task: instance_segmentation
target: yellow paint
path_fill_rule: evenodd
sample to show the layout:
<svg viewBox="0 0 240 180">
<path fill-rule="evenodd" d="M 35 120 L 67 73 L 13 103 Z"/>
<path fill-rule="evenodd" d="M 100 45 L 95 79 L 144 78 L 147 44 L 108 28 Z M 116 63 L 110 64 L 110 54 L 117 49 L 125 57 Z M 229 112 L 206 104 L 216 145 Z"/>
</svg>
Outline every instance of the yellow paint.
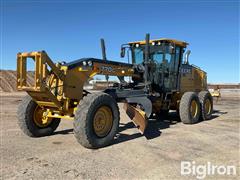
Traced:
<svg viewBox="0 0 240 180">
<path fill-rule="evenodd" d="M 190 70 L 191 68 L 191 73 L 189 73 L 181 74 L 180 85 L 180 92 L 183 93 L 189 91 L 199 92 L 203 90 L 207 90 L 207 76 L 205 72 L 198 68 L 193 66 L 189 66 Z"/>
<path fill-rule="evenodd" d="M 97 136 L 101 137 L 105 137 L 110 131 L 112 127 L 113 123 L 113 115 L 111 109 L 107 106 L 101 106 L 97 111 L 94 116 L 93 122 L 93 126 L 94 132 L 95 132 Z"/>
<path fill-rule="evenodd" d="M 42 127 L 46 127 L 52 122 L 53 118 L 49 117 L 46 116 L 44 112 L 44 108 L 43 110 L 40 106 L 37 106 L 35 110 L 34 109 L 33 120 L 36 126 L 37 125 L 39 127 L 44 128 Z"/>
<path fill-rule="evenodd" d="M 74 120 L 74 117 L 68 116 L 69 115 L 65 115 L 53 114 L 55 115 L 50 114 L 46 116 L 48 117 L 55 118 L 59 118 L 69 120 Z"/>
<path fill-rule="evenodd" d="M 194 118 L 197 116 L 199 109 L 197 102 L 194 100 L 192 100 L 190 108 L 191 116 Z"/>
</svg>

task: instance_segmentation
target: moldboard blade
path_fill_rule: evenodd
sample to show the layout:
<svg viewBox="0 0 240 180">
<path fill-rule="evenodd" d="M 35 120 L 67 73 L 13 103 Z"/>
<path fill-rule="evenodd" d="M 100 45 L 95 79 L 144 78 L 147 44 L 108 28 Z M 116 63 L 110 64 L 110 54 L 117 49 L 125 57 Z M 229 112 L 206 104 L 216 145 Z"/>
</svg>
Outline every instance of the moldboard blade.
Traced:
<svg viewBox="0 0 240 180">
<path fill-rule="evenodd" d="M 144 132 L 147 126 L 147 122 L 148 122 L 146 117 L 145 112 L 140 109 L 133 106 L 127 103 L 124 103 L 124 107 L 123 107 L 125 110 L 130 119 L 132 120 L 135 125 L 141 133 L 142 134 L 144 134 Z"/>
</svg>

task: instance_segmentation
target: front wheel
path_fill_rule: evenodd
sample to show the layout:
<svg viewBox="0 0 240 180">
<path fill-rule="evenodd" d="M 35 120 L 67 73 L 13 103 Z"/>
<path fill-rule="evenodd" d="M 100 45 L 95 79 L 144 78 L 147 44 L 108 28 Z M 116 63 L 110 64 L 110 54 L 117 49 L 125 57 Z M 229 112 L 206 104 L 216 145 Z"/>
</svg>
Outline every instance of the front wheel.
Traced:
<svg viewBox="0 0 240 180">
<path fill-rule="evenodd" d="M 60 122 L 60 118 L 50 118 L 44 117 L 44 110 L 39 106 L 32 99 L 29 95 L 28 95 L 23 98 L 23 99 L 21 103 L 18 108 L 18 114 L 17 112 L 18 118 L 18 124 L 21 130 L 27 135 L 31 137 L 38 137 L 51 135 L 57 128 Z"/>
<path fill-rule="evenodd" d="M 92 93 L 94 94 L 89 94 L 83 98 L 80 102 L 78 106 L 75 114 L 74 127 L 74 133 L 76 138 L 81 145 L 87 148 L 100 148 L 109 145 L 113 140 L 118 130 L 119 122 L 120 118 L 119 109 L 117 104 L 115 100 L 109 95 L 105 93 Z"/>
</svg>

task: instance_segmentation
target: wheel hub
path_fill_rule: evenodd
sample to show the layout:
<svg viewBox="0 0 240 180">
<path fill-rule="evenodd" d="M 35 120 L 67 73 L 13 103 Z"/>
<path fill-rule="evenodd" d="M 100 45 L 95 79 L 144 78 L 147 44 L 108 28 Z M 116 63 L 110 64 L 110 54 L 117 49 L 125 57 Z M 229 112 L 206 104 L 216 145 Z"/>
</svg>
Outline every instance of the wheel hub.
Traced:
<svg viewBox="0 0 240 180">
<path fill-rule="evenodd" d="M 53 118 L 47 117 L 45 112 L 44 109 L 43 109 L 39 106 L 37 106 L 34 112 L 34 116 L 33 119 L 36 126 L 37 124 L 37 126 L 42 128 L 46 127 L 51 123 Z"/>
<path fill-rule="evenodd" d="M 196 101 L 194 100 L 192 100 L 190 108 L 191 115 L 194 119 L 197 115 L 198 111 L 198 105 Z"/>
<path fill-rule="evenodd" d="M 100 137 L 105 137 L 110 131 L 112 127 L 113 123 L 113 115 L 111 109 L 107 106 L 102 106 L 96 111 L 93 122 L 93 128 L 96 135 Z"/>
<path fill-rule="evenodd" d="M 210 100 L 208 98 L 205 102 L 204 106 L 205 110 L 205 111 L 207 115 L 210 114 L 212 109 Z"/>
</svg>

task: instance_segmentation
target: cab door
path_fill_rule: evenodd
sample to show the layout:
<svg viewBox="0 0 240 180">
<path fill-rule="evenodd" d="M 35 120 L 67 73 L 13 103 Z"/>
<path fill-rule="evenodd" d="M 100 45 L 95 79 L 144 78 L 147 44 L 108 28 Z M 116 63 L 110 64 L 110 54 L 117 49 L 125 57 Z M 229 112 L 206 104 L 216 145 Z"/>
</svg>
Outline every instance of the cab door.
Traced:
<svg viewBox="0 0 240 180">
<path fill-rule="evenodd" d="M 172 54 L 168 53 L 165 54 L 165 58 L 168 63 L 168 77 L 165 77 L 164 81 L 164 85 L 168 91 L 175 90 L 179 89 L 178 88 L 179 73 L 179 69 L 181 54 L 181 48 L 179 47 L 175 47 L 175 53 Z"/>
</svg>

